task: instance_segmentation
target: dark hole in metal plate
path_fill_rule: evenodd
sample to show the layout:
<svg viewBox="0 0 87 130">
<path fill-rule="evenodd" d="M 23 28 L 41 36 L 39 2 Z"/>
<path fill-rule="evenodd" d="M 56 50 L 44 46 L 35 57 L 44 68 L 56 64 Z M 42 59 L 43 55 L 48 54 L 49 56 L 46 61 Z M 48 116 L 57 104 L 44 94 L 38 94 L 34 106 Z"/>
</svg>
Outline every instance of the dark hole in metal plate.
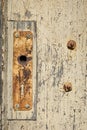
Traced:
<svg viewBox="0 0 87 130">
<path fill-rule="evenodd" d="M 32 57 L 28 57 L 24 55 L 22 55 L 18 57 L 18 62 L 23 65 L 26 65 L 28 61 L 32 60 Z"/>
<path fill-rule="evenodd" d="M 23 55 L 20 56 L 20 61 L 22 62 L 26 62 L 27 61 L 27 57 Z"/>
<path fill-rule="evenodd" d="M 24 55 L 22 55 L 18 57 L 18 61 L 19 63 L 24 65 L 24 63 L 25 65 L 27 61 L 27 57 Z"/>
</svg>

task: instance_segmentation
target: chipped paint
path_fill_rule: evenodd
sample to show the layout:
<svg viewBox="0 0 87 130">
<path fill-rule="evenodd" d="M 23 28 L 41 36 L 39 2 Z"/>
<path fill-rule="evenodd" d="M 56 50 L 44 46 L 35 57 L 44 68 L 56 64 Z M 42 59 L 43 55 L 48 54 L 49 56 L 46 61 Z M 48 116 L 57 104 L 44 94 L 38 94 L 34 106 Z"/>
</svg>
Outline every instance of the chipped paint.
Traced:
<svg viewBox="0 0 87 130">
<path fill-rule="evenodd" d="M 6 24 L 10 21 L 8 28 L 8 42 L 4 41 L 5 46 L 8 45 L 8 50 L 5 54 L 8 62 L 9 60 L 9 67 L 5 63 L 5 67 L 6 67 L 11 68 L 12 64 L 11 59 L 12 52 L 11 49 L 13 44 L 12 40 L 13 28 L 21 30 L 25 29 L 29 29 L 33 28 L 35 31 L 35 27 L 31 27 L 30 23 L 28 24 L 25 22 L 33 21 L 32 20 L 37 22 L 37 57 L 38 61 L 37 66 L 37 70 L 38 74 L 33 78 L 37 80 L 37 103 L 33 103 L 35 108 L 36 108 L 36 112 L 32 114 L 33 116 L 29 115 L 32 109 L 28 112 L 22 111 L 21 112 L 17 111 L 13 112 L 13 107 L 10 107 L 12 103 L 9 103 L 12 101 L 11 90 L 12 85 L 10 80 L 12 76 L 10 69 L 4 73 L 3 84 L 4 82 L 3 89 L 3 103 L 2 108 L 6 107 L 5 108 L 6 113 L 3 110 L 2 117 L 3 122 L 2 124 L 3 130 L 22 130 L 20 129 L 29 130 L 47 130 L 45 129 L 52 130 L 87 130 L 87 103 L 86 98 L 87 80 L 84 79 L 87 74 L 85 70 L 87 63 L 85 60 L 86 59 L 87 46 L 86 41 L 86 27 L 87 9 L 86 4 L 87 6 L 87 0 L 62 0 L 64 1 L 56 0 L 37 0 L 39 1 L 33 0 L 20 0 L 22 1 L 14 0 L 8 0 L 7 7 L 8 5 L 8 10 L 4 10 L 7 15 L 8 20 Z M 68 92 L 64 92 L 63 86 L 65 81 L 71 82 L 72 86 L 72 91 Z M 67 43 L 69 39 L 73 39 L 76 43 L 76 48 L 72 50 L 72 47 L 67 49 Z M 7 109 L 7 104 L 9 104 L 9 109 Z M 17 24 L 13 24 L 16 20 Z M 8 81 L 8 85 L 6 84 L 6 80 Z M 8 86 L 8 91 L 5 90 Z M 37 120 L 33 120 L 35 114 L 35 119 Z M 53 45 L 55 45 L 55 50 L 53 46 Z M 11 93 L 9 93 L 7 97 L 7 92 Z M 32 14 L 30 17 L 30 13 Z M 62 89 L 63 91 L 59 91 Z M 37 104 L 37 108 L 35 105 Z M 21 22 L 23 21 L 26 23 Z M 28 10 L 28 12 L 25 11 Z M 35 54 L 35 48 L 34 51 Z M 36 82 L 33 83 L 36 84 Z M 34 44 L 35 46 L 35 41 Z"/>
</svg>

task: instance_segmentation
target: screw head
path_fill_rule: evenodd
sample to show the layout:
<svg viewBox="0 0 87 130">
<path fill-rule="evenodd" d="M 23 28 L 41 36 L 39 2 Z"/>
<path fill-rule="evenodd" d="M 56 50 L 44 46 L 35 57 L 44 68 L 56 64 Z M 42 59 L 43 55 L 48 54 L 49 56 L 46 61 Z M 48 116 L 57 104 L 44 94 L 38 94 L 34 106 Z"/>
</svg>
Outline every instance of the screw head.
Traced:
<svg viewBox="0 0 87 130">
<path fill-rule="evenodd" d="M 76 42 L 74 40 L 70 40 L 69 42 L 68 40 L 67 47 L 68 49 L 73 50 L 76 48 Z"/>
<path fill-rule="evenodd" d="M 26 37 L 27 39 L 31 39 L 32 38 L 32 34 L 27 34 Z"/>
<path fill-rule="evenodd" d="M 20 35 L 19 32 L 16 32 L 15 35 L 16 38 L 19 38 Z"/>
<path fill-rule="evenodd" d="M 72 84 L 69 82 L 68 82 L 64 84 L 63 89 L 66 91 L 64 92 L 68 92 L 72 91 Z"/>
<path fill-rule="evenodd" d="M 27 104 L 25 106 L 27 109 L 31 107 L 29 106 L 31 105 Z"/>
<path fill-rule="evenodd" d="M 18 108 L 21 106 L 18 104 L 16 104 L 15 107 Z"/>
</svg>

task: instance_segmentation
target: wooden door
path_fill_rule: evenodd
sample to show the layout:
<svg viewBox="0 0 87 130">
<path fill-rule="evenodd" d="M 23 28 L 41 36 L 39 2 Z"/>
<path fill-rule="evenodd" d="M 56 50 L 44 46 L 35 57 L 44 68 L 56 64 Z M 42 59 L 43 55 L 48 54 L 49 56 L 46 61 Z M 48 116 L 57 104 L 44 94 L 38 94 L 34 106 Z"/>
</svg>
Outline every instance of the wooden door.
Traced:
<svg viewBox="0 0 87 130">
<path fill-rule="evenodd" d="M 1 13 L 0 22 L 2 33 L 2 38 L 0 34 L 0 36 L 2 48 L 2 60 L 3 65 L 1 85 L 0 92 L 2 96 L 0 100 L 0 107 L 1 115 L 0 113 L 1 130 L 87 130 L 87 0 L 7 0 L 9 1 L 2 0 L 0 3 L 0 7 L 2 7 Z M 32 41 L 33 48 L 32 53 L 32 66 L 31 70 L 32 74 L 32 80 L 31 89 L 30 93 L 32 98 L 26 98 L 25 102 L 30 100 L 30 108 L 26 103 L 26 109 L 22 108 L 25 107 L 21 105 L 19 110 L 19 104 L 16 104 L 17 109 L 13 107 L 15 107 L 14 103 L 20 100 L 15 96 L 15 92 L 20 95 L 19 88 L 17 92 L 16 86 L 20 87 L 16 82 L 14 87 L 15 78 L 13 74 L 17 71 L 18 67 L 17 65 L 15 71 L 14 70 L 15 58 L 14 58 L 19 50 L 23 58 L 24 54 L 20 46 L 23 42 L 25 45 L 25 35 L 27 32 L 32 34 L 33 43 Z M 26 86 L 25 83 L 30 84 L 26 81 L 21 87 Z M 14 50 L 16 51 L 17 47 L 17 51 L 14 57 Z M 21 91 L 23 97 L 24 88 Z M 15 49 L 16 42 L 19 47 L 18 50 L 17 45 Z M 17 32 L 20 34 L 13 35 Z M 19 38 L 23 36 L 23 39 Z M 26 77 L 28 78 L 28 72 Z M 22 62 L 23 66 L 25 64 Z M 26 56 L 24 60 L 26 60 Z M 22 75 L 24 76 L 24 72 Z"/>
</svg>

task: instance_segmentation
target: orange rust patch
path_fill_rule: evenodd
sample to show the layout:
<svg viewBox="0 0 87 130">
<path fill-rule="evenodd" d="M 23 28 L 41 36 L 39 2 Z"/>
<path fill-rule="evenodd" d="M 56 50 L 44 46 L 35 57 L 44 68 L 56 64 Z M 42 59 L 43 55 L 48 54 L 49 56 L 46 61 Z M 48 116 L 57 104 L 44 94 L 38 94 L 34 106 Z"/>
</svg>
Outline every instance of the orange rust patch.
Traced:
<svg viewBox="0 0 87 130">
<path fill-rule="evenodd" d="M 13 106 L 14 110 L 23 111 L 27 111 L 31 109 L 32 109 L 32 104 L 33 98 L 32 96 L 33 92 L 32 94 L 33 89 L 32 82 L 32 77 L 33 63 L 32 56 L 33 42 L 32 44 L 33 40 L 33 34 L 29 31 L 15 31 L 13 35 L 14 39 L 13 48 Z"/>
<path fill-rule="evenodd" d="M 67 47 L 68 49 L 73 50 L 76 48 L 76 42 L 74 40 L 70 40 L 69 42 L 68 40 Z"/>
<path fill-rule="evenodd" d="M 64 84 L 63 89 L 66 91 L 64 92 L 68 92 L 72 91 L 72 84 L 69 82 L 68 82 Z"/>
</svg>

